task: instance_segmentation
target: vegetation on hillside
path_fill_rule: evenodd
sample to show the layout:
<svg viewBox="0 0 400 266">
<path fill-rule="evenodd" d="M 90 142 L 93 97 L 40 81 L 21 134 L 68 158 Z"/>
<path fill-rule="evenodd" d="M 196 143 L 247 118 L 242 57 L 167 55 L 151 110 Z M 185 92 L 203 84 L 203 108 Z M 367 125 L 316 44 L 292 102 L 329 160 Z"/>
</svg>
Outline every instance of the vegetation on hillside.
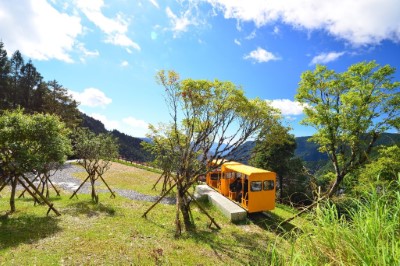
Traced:
<svg viewBox="0 0 400 266">
<path fill-rule="evenodd" d="M 14 52 L 9 59 L 3 43 L 0 40 L 0 114 L 2 110 L 13 110 L 19 107 L 24 109 L 24 112 L 29 114 L 40 113 L 52 114 L 58 116 L 62 122 L 66 124 L 69 129 L 73 130 L 77 127 L 85 127 L 97 134 L 104 133 L 108 133 L 103 124 L 99 121 L 79 111 L 78 108 L 79 103 L 74 100 L 66 88 L 64 87 L 56 80 L 46 81 L 38 71 L 30 60 L 26 63 L 24 59 L 19 51 Z M 140 144 L 142 140 L 124 134 L 114 129 L 111 133 L 118 140 L 120 148 L 119 152 L 122 158 L 134 161 L 147 161 L 151 159 L 146 151 L 142 149 Z"/>
</svg>

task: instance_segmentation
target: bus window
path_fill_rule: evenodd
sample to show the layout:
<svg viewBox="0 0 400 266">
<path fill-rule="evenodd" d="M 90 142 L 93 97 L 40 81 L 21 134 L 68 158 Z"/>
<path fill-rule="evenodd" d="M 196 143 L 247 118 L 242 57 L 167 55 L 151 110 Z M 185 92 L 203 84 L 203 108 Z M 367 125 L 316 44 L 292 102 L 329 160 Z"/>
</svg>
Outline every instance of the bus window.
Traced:
<svg viewBox="0 0 400 266">
<path fill-rule="evenodd" d="M 237 172 L 236 173 L 236 178 L 241 178 L 242 174 Z"/>
<path fill-rule="evenodd" d="M 234 173 L 230 172 L 229 172 L 225 174 L 225 177 L 228 179 L 232 178 L 233 176 L 234 178 Z"/>
<path fill-rule="evenodd" d="M 251 184 L 251 191 L 261 191 L 262 189 L 262 182 L 260 181 L 252 181 Z"/>
<path fill-rule="evenodd" d="M 211 180 L 218 180 L 218 178 L 219 174 L 217 173 L 212 173 L 211 176 Z"/>
<path fill-rule="evenodd" d="M 265 180 L 263 183 L 264 190 L 273 190 L 274 188 L 274 181 L 272 180 Z"/>
</svg>

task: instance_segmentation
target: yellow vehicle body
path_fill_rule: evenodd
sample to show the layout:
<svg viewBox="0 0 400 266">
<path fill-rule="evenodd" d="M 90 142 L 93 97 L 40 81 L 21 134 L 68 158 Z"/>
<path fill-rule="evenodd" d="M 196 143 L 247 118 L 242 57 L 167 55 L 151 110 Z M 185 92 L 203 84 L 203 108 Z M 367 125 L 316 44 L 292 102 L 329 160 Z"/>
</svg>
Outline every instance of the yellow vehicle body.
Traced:
<svg viewBox="0 0 400 266">
<path fill-rule="evenodd" d="M 206 181 L 207 185 L 216 189 L 217 189 L 219 180 L 220 178 L 221 172 L 219 171 L 213 171 L 208 173 L 207 173 L 206 177 Z"/>
<path fill-rule="evenodd" d="M 226 162 L 221 165 L 221 168 L 207 174 L 206 183 L 215 189 L 225 196 L 236 202 L 250 213 L 271 210 L 275 208 L 276 180 L 276 173 L 262 169 L 253 167 L 236 162 Z M 232 190 L 231 184 L 236 181 L 241 183 L 241 190 L 237 191 Z"/>
<path fill-rule="evenodd" d="M 223 165 L 228 164 L 240 164 L 240 163 L 232 161 L 229 162 L 225 160 L 221 159 L 219 160 L 214 160 L 208 164 L 211 167 L 221 165 L 221 166 L 207 173 L 206 178 L 206 183 L 211 187 L 212 187 L 221 192 L 220 190 L 221 186 L 221 180 L 223 184 L 226 181 L 222 181 L 224 178 L 221 170 L 223 166 Z M 226 191 L 226 196 L 228 192 L 229 191 Z M 222 165 L 220 164 L 223 163 Z"/>
</svg>

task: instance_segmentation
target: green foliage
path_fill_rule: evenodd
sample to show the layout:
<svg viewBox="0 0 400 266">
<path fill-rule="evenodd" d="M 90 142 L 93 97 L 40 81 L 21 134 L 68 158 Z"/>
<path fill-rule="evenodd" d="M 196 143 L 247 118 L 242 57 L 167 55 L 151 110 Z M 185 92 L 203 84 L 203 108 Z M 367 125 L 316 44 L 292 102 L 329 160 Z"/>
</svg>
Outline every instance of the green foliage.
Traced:
<svg viewBox="0 0 400 266">
<path fill-rule="evenodd" d="M 273 246 L 274 256 L 270 258 L 270 262 L 278 262 L 282 265 L 396 265 L 400 259 L 400 222 L 400 194 L 398 190 L 384 189 L 379 192 L 372 186 L 365 192 L 362 200 L 352 200 L 348 206 L 347 216 L 342 215 L 335 204 L 328 202 L 319 205 L 314 213 L 310 214 L 309 219 L 313 223 L 305 223 L 302 227 L 302 232 L 291 232 L 292 241 L 290 249 L 282 250 L 278 238 Z M 400 186 L 399 180 L 396 186 Z"/>
<path fill-rule="evenodd" d="M 262 130 L 258 136 L 252 153 L 252 157 L 249 163 L 254 166 L 276 172 L 279 190 L 278 190 L 280 202 L 286 201 L 291 202 L 298 203 L 305 200 L 310 200 L 310 194 L 309 179 L 304 170 L 304 167 L 301 159 L 294 156 L 296 146 L 296 142 L 294 136 L 288 133 L 290 129 L 277 124 L 272 127 L 268 127 L 267 130 Z"/>
<path fill-rule="evenodd" d="M 47 163 L 52 162 L 63 163 L 67 155 L 71 154 L 71 144 L 68 138 L 69 131 L 65 126 L 57 117 L 50 115 L 37 114 L 33 115 L 24 115 L 21 109 L 14 111 L 5 111 L 0 117 L 0 163 L 4 171 L 20 174 L 30 172 L 34 169 L 40 169 Z"/>
<path fill-rule="evenodd" d="M 115 139 L 109 134 L 99 134 L 97 135 L 87 129 L 82 128 L 78 128 L 74 135 L 74 152 L 76 156 L 80 159 L 96 162 L 98 162 L 101 160 L 106 161 L 110 161 L 118 157 L 118 146 Z"/>
<path fill-rule="evenodd" d="M 30 115 L 25 115 L 21 109 L 13 111 L 6 111 L 0 117 L 0 167 L 11 185 L 12 189 L 10 200 L 11 212 L 15 211 L 14 200 L 17 182 L 23 182 L 18 178 L 27 173 L 37 171 L 41 173 L 48 172 L 50 163 L 63 163 L 67 155 L 71 154 L 71 144 L 68 137 L 69 131 L 61 121 L 56 116 L 40 114 Z"/>
<path fill-rule="evenodd" d="M 60 85 L 55 81 L 45 82 L 30 59 L 26 64 L 19 50 L 14 52 L 9 60 L 3 44 L 0 40 L 0 110 L 12 110 L 19 107 L 24 109 L 24 112 L 32 114 L 37 112 L 42 113 L 47 113 L 59 116 L 62 121 L 71 129 L 77 126 L 80 121 L 80 113 L 77 108 L 78 104 L 69 94 L 67 90 Z"/>
<path fill-rule="evenodd" d="M 373 184 L 374 186 L 379 188 L 391 186 L 398 184 L 394 181 L 396 181 L 400 172 L 400 147 L 397 145 L 386 147 L 381 147 L 379 150 L 379 155 L 377 159 L 373 160 L 364 167 L 358 171 L 357 183 L 354 189 L 355 193 L 359 194 L 366 190 L 370 184 Z"/>
<path fill-rule="evenodd" d="M 74 134 L 74 151 L 75 155 L 78 159 L 78 163 L 84 167 L 87 173 L 91 183 L 92 191 L 91 195 L 94 202 L 98 203 L 98 196 L 96 192 L 95 185 L 96 180 L 100 177 L 105 184 L 105 182 L 102 176 L 110 167 L 112 161 L 118 157 L 118 145 L 116 140 L 109 134 L 101 134 L 97 135 L 86 128 L 78 128 Z M 76 190 L 73 195 L 77 192 Z"/>
<path fill-rule="evenodd" d="M 372 61 L 359 63 L 351 66 L 344 73 L 338 73 L 323 66 L 318 65 L 314 71 L 307 71 L 302 74 L 296 98 L 300 102 L 305 104 L 305 118 L 303 124 L 315 127 L 317 131 L 311 139 L 319 145 L 319 150 L 328 154 L 333 164 L 336 176 L 336 180 L 328 194 L 335 192 L 344 177 L 361 166 L 365 163 L 372 148 L 381 133 L 393 127 L 398 127 L 400 106 L 399 82 L 392 82 L 395 69 L 387 65 L 382 67 Z"/>
</svg>

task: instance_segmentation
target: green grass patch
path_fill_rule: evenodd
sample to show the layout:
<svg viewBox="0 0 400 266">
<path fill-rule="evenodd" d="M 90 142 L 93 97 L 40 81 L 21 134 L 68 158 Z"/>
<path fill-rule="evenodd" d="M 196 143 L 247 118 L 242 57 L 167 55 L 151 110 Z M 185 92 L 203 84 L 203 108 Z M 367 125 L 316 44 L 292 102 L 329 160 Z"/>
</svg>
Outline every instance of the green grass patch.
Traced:
<svg viewBox="0 0 400 266">
<path fill-rule="evenodd" d="M 128 265 L 243 265 L 260 264 L 268 246 L 275 236 L 275 232 L 269 232 L 255 224 L 250 220 L 240 225 L 231 224 L 223 215 L 207 202 L 201 202 L 202 206 L 212 215 L 221 226 L 221 231 L 209 226 L 210 222 L 195 204 L 192 205 L 192 213 L 196 228 L 191 232 L 186 232 L 178 239 L 174 238 L 175 226 L 175 205 L 158 204 L 146 217 L 142 218 L 143 213 L 151 206 L 151 202 L 129 200 L 120 196 L 111 200 L 108 193 L 99 193 L 100 204 L 93 204 L 89 194 L 80 194 L 78 198 L 69 199 L 70 193 L 63 191 L 61 197 L 54 196 L 50 199 L 63 216 L 57 217 L 52 213 L 46 217 L 47 206 L 33 205 L 33 200 L 28 198 L 16 200 L 17 212 L 8 216 L 4 215 L 9 208 L 9 189 L 5 189 L 0 194 L 0 265 L 85 265 L 89 264 Z M 147 172 L 147 177 L 137 173 L 135 169 L 128 167 L 137 178 L 130 177 L 133 184 L 126 184 L 117 177 L 112 185 L 128 188 L 138 188 L 142 178 L 154 179 L 159 175 Z M 146 192 L 152 189 L 148 187 L 140 190 Z"/>
<path fill-rule="evenodd" d="M 100 203 L 94 205 L 89 194 L 80 194 L 78 198 L 69 199 L 71 193 L 63 191 L 61 197 L 53 196 L 50 200 L 63 215 L 57 218 L 52 212 L 46 217 L 47 206 L 33 205 L 33 200 L 28 197 L 16 200 L 17 212 L 11 215 L 5 215 L 9 208 L 9 197 L 10 191 L 7 186 L 0 194 L 0 265 L 131 265 L 396 265 L 400 259 L 400 193 L 396 191 L 378 194 L 374 192 L 369 193 L 360 201 L 355 201 L 356 208 L 349 210 L 346 217 L 341 216 L 334 204 L 320 205 L 315 212 L 295 219 L 289 223 L 281 222 L 295 214 L 295 210 L 278 204 L 275 210 L 269 212 L 265 215 L 249 215 L 249 219 L 234 225 L 206 200 L 200 202 L 222 228 L 221 231 L 209 226 L 210 222 L 195 204 L 192 205 L 192 216 L 195 223 L 195 230 L 185 233 L 178 239 L 174 237 L 176 207 L 172 205 L 159 204 L 143 219 L 142 214 L 153 204 L 150 202 L 130 200 L 119 196 L 111 200 L 108 193 L 99 193 Z M 105 177 L 111 186 L 117 188 L 130 189 L 146 194 L 159 194 L 151 188 L 160 175 L 130 166 L 115 163 Z M 85 178 L 84 169 L 79 176 Z"/>
</svg>

